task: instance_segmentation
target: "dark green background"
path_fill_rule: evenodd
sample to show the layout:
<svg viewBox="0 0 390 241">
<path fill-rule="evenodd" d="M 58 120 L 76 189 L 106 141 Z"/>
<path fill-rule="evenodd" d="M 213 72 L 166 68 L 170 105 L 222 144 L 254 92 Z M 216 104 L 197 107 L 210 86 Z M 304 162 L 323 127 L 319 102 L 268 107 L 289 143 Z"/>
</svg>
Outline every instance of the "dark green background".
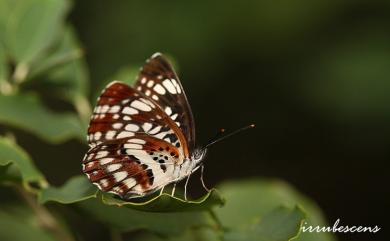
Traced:
<svg viewBox="0 0 390 241">
<path fill-rule="evenodd" d="M 388 210 L 388 171 L 390 132 L 390 2 L 385 0 L 368 1 L 312 0 L 246 1 L 122 1 L 85 0 L 76 1 L 70 17 L 84 48 L 92 82 L 91 98 L 124 66 L 139 68 L 146 58 L 158 50 L 175 58 L 180 77 L 189 99 L 196 119 L 198 143 L 202 144 L 220 128 L 233 129 L 252 122 L 258 127 L 212 147 L 206 161 L 206 181 L 212 186 L 224 179 L 239 177 L 258 176 L 276 177 L 284 179 L 315 200 L 323 209 L 331 225 L 339 217 L 343 225 L 379 226 L 383 228 L 378 234 L 338 234 L 340 240 L 384 240 Z M 68 178 L 70 173 L 80 174 L 80 164 L 70 160 L 81 160 L 85 148 L 75 141 L 66 144 L 75 151 L 58 157 L 62 150 L 70 150 L 57 145 L 46 151 L 48 157 L 42 163 L 55 159 L 51 164 L 39 167 L 46 173 L 58 168 L 58 161 L 64 162 L 64 175 L 47 176 L 51 182 L 60 184 Z M 33 153 L 41 152 L 38 140 L 25 137 L 24 142 L 38 144 L 27 149 Z M 194 177 L 191 185 L 194 190 L 198 184 Z"/>
</svg>

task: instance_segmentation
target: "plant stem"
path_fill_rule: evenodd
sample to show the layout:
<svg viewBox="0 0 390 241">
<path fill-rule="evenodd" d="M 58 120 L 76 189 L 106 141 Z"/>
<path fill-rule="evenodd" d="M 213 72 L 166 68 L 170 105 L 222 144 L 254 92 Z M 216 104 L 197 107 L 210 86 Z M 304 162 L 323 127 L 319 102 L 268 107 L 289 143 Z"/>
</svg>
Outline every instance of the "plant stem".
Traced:
<svg viewBox="0 0 390 241">
<path fill-rule="evenodd" d="M 214 221 L 216 225 L 215 224 L 215 229 L 218 233 L 220 239 L 222 240 L 225 238 L 223 238 L 225 230 L 222 223 L 214 211 L 214 210 L 210 209 L 212 210 L 209 210 L 208 212 L 210 216 Z"/>
<path fill-rule="evenodd" d="M 51 233 L 58 241 L 76 241 L 69 233 L 64 230 L 56 219 L 45 206 L 38 204 L 36 197 L 29 193 L 24 190 L 21 186 L 15 186 L 18 193 L 22 198 L 35 213 L 38 220 L 39 225 L 44 229 Z"/>
</svg>

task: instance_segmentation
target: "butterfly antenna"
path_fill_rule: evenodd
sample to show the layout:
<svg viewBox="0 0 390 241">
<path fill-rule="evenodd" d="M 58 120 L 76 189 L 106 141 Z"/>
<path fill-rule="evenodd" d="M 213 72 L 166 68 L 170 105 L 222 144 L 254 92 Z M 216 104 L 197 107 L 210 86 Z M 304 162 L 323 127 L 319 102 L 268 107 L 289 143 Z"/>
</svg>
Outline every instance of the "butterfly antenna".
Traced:
<svg viewBox="0 0 390 241">
<path fill-rule="evenodd" d="M 238 129 L 225 135 L 221 135 L 225 132 L 225 129 L 221 129 L 214 138 L 211 139 L 208 143 L 203 149 L 206 149 L 212 145 L 216 143 L 241 132 L 248 129 L 253 128 L 256 126 L 253 124 L 250 125 L 246 126 Z"/>
<path fill-rule="evenodd" d="M 211 143 L 213 142 L 222 136 L 222 135 L 225 131 L 224 127 L 223 129 L 222 127 L 215 135 L 214 137 L 210 139 L 207 143 Z"/>
</svg>

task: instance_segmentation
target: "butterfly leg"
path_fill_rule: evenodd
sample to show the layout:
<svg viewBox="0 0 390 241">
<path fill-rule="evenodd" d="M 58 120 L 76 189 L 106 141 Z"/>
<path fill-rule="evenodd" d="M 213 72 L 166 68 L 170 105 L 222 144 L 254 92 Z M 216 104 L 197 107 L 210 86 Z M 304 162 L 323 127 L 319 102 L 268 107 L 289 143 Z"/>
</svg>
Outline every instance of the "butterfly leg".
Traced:
<svg viewBox="0 0 390 241">
<path fill-rule="evenodd" d="M 187 187 L 190 177 L 192 173 L 190 174 L 189 174 L 186 180 L 184 188 L 184 197 L 187 202 Z"/>
<path fill-rule="evenodd" d="M 184 190 L 184 195 L 186 202 L 187 200 L 187 187 L 190 177 L 192 174 L 193 173 L 200 168 L 199 167 L 198 165 L 197 167 L 192 170 L 188 176 L 185 183 Z"/>
<path fill-rule="evenodd" d="M 171 196 L 175 197 L 174 196 L 175 190 L 177 182 L 176 181 L 173 185 L 173 190 L 172 188 Z"/>
<path fill-rule="evenodd" d="M 162 195 L 164 190 L 165 186 L 163 186 L 160 191 L 160 195 Z"/>
<path fill-rule="evenodd" d="M 203 175 L 204 169 L 204 165 L 201 165 L 201 176 L 200 177 L 203 188 L 208 192 L 210 192 L 210 189 L 206 187 L 205 183 L 204 182 Z"/>
</svg>

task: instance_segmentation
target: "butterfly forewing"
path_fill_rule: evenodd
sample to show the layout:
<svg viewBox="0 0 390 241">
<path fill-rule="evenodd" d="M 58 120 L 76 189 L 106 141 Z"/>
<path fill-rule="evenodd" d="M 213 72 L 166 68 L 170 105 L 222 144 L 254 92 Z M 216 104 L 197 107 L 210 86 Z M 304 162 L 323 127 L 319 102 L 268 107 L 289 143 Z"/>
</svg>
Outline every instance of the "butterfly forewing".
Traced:
<svg viewBox="0 0 390 241">
<path fill-rule="evenodd" d="M 97 105 L 92 116 L 88 130 L 88 140 L 91 147 L 109 140 L 118 139 L 132 136 L 136 133 L 145 133 L 175 145 L 178 147 L 185 146 L 185 138 L 180 138 L 181 132 L 175 133 L 175 127 L 169 117 L 156 105 L 141 93 L 121 82 L 114 81 L 105 88 L 98 100 Z"/>
<path fill-rule="evenodd" d="M 182 131 L 187 141 L 191 152 L 195 146 L 195 126 L 193 116 L 183 88 L 177 76 L 169 62 L 160 54 L 156 53 L 148 60 L 141 70 L 138 76 L 135 88 L 143 93 L 157 103 L 171 118 Z"/>
<path fill-rule="evenodd" d="M 111 82 L 102 93 L 92 116 L 88 130 L 88 140 L 90 148 L 83 161 L 83 170 L 92 182 L 102 190 L 115 193 L 124 198 L 139 197 L 147 194 L 175 180 L 174 172 L 176 166 L 180 165 L 188 154 L 187 142 L 182 132 L 174 122 L 158 104 L 147 96 L 123 83 L 117 82 Z"/>
</svg>

